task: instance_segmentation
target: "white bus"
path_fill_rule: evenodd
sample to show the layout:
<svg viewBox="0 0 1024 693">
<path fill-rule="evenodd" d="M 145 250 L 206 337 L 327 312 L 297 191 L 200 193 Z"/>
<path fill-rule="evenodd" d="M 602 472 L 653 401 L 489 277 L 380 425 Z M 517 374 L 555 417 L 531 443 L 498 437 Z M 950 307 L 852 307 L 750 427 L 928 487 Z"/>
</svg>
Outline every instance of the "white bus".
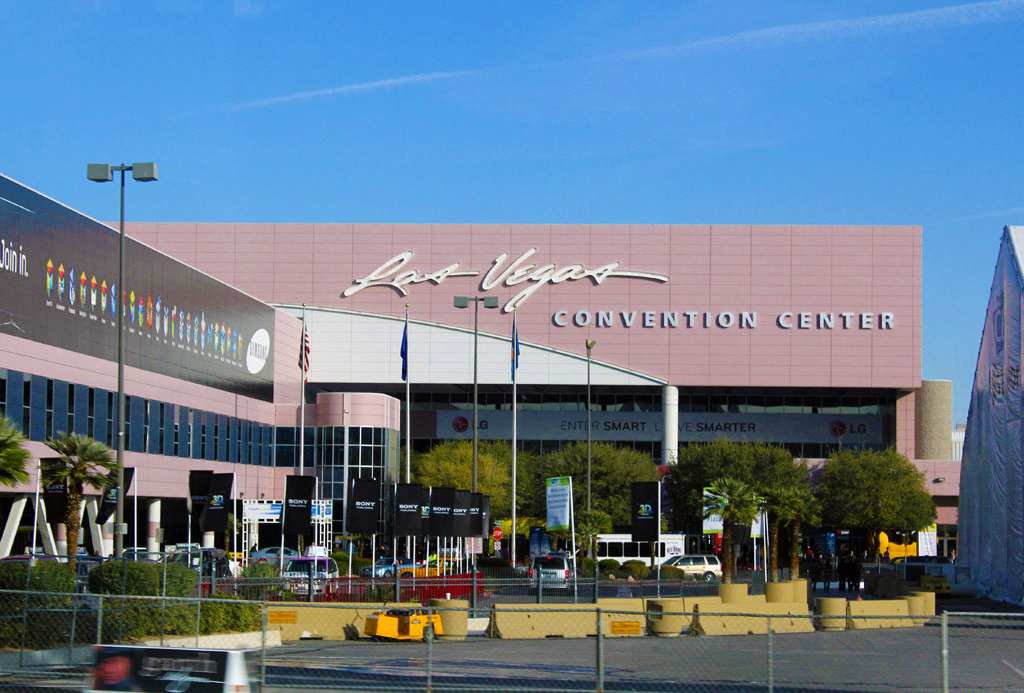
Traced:
<svg viewBox="0 0 1024 693">
<path fill-rule="evenodd" d="M 622 563 L 631 560 L 639 560 L 647 563 L 650 559 L 650 542 L 633 542 L 631 534 L 599 534 L 597 541 L 597 560 L 613 559 Z M 686 535 L 681 533 L 662 533 L 656 552 L 656 560 L 658 564 L 663 564 L 672 557 L 685 554 Z"/>
</svg>

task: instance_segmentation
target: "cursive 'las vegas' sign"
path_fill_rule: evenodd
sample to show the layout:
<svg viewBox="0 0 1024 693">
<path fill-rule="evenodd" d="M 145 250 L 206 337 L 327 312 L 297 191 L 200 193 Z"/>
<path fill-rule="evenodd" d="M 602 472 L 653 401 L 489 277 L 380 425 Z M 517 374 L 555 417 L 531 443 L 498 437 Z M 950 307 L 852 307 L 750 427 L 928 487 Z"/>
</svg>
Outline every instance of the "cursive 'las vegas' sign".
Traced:
<svg viewBox="0 0 1024 693">
<path fill-rule="evenodd" d="M 494 259 L 480 283 L 481 290 L 488 291 L 501 286 L 511 288 L 525 285 L 505 303 L 502 310 L 507 313 L 514 311 L 545 285 L 589 279 L 596 285 L 601 285 L 606 279 L 614 277 L 647 280 L 663 283 L 669 280 L 668 275 L 619 269 L 621 262 L 611 262 L 592 268 L 579 264 L 557 265 L 553 263 L 537 264 L 527 262 L 537 252 L 537 248 L 530 248 L 509 264 L 509 253 L 503 253 Z M 476 277 L 483 273 L 478 270 L 459 270 L 460 262 L 451 263 L 433 272 L 422 272 L 416 269 L 406 269 L 414 256 L 413 251 L 405 251 L 393 257 L 365 276 L 354 280 L 352 285 L 343 291 L 341 297 L 348 298 L 367 288 L 386 287 L 396 291 L 403 296 L 409 295 L 407 287 L 428 282 L 438 286 L 448 277 Z"/>
</svg>

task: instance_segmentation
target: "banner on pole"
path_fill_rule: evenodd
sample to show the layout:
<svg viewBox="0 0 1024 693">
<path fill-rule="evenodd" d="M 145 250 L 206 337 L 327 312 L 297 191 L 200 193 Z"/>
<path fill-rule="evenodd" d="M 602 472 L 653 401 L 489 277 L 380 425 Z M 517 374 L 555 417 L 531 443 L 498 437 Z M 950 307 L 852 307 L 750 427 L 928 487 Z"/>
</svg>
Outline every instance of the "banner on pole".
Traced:
<svg viewBox="0 0 1024 693">
<path fill-rule="evenodd" d="M 64 522 L 67 511 L 67 484 L 66 479 L 50 483 L 43 483 L 48 477 L 48 469 L 60 469 L 63 465 L 62 458 L 40 458 L 40 465 L 42 478 L 41 483 L 42 493 L 48 519 L 52 522 Z"/>
<path fill-rule="evenodd" d="M 349 499 L 347 528 L 350 532 L 366 534 L 376 534 L 379 530 L 380 482 L 372 479 L 353 479 Z"/>
<path fill-rule="evenodd" d="M 469 536 L 483 536 L 486 530 L 483 521 L 482 509 L 483 495 L 479 493 L 470 493 L 470 500 L 469 513 L 470 527 Z"/>
<path fill-rule="evenodd" d="M 210 470 L 191 470 L 189 473 L 189 494 L 186 500 L 188 512 L 192 516 L 200 516 L 208 498 L 210 482 L 214 472 Z"/>
<path fill-rule="evenodd" d="M 314 492 L 315 478 L 311 476 L 299 475 L 288 475 L 286 479 L 284 513 L 285 531 L 292 533 L 302 533 L 311 527 L 312 513 L 311 509 Z"/>
<path fill-rule="evenodd" d="M 660 534 L 660 483 L 656 481 L 649 482 L 636 482 L 631 485 L 631 526 L 632 542 L 643 542 L 658 541 Z"/>
<path fill-rule="evenodd" d="M 453 536 L 465 538 L 471 536 L 471 525 L 470 510 L 472 494 L 468 491 L 456 490 L 452 510 Z"/>
<path fill-rule="evenodd" d="M 420 510 L 420 522 L 418 536 L 423 537 L 429 537 L 431 533 L 431 490 L 429 487 L 421 487 Z"/>
<path fill-rule="evenodd" d="M 432 536 L 439 537 L 450 537 L 454 535 L 453 526 L 452 508 L 455 503 L 455 490 L 449 487 L 434 487 L 431 492 L 430 517 L 430 531 Z"/>
<path fill-rule="evenodd" d="M 568 476 L 561 477 L 546 478 L 546 505 L 547 509 L 546 526 L 547 531 L 569 530 L 571 526 L 571 512 L 572 478 Z"/>
<path fill-rule="evenodd" d="M 481 499 L 480 510 L 481 508 L 481 524 L 482 530 L 481 534 L 486 534 L 489 530 L 491 526 L 491 501 L 489 496 L 483 495 Z"/>
<path fill-rule="evenodd" d="M 223 532 L 227 529 L 227 503 L 230 499 L 234 476 L 230 473 L 212 474 L 209 486 L 208 498 L 200 518 L 200 527 L 202 531 Z"/>
<path fill-rule="evenodd" d="M 423 487 L 418 484 L 398 484 L 396 492 L 395 515 L 395 536 L 418 536 L 421 531 L 421 507 L 423 496 Z"/>
<path fill-rule="evenodd" d="M 97 515 L 97 524 L 102 525 L 115 515 L 119 490 L 115 483 L 105 491 L 102 498 Z M 125 487 L 130 490 L 134 474 L 134 468 L 126 467 L 124 470 Z"/>
</svg>

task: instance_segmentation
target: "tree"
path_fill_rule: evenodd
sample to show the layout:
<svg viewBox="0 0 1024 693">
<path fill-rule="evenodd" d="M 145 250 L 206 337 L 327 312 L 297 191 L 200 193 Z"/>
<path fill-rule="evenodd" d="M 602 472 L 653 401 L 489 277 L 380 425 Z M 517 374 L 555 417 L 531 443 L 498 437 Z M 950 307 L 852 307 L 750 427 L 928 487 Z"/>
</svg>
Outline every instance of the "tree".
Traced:
<svg viewBox="0 0 1024 693">
<path fill-rule="evenodd" d="M 23 446 L 24 438 L 16 426 L 8 419 L 0 417 L 0 485 L 11 486 L 28 479 L 28 474 L 25 470 L 25 466 L 31 454 Z"/>
<path fill-rule="evenodd" d="M 666 478 L 668 493 L 672 500 L 672 526 L 677 529 L 700 533 L 703 517 L 704 490 L 716 479 L 725 478 L 737 479 L 751 485 L 755 484 L 757 465 L 756 451 L 766 446 L 718 440 L 706 445 L 690 445 L 680 448 L 677 464 L 670 468 Z"/>
<path fill-rule="evenodd" d="M 815 500 L 811 490 L 809 471 L 805 463 L 793 459 L 788 450 L 777 446 L 761 446 L 754 447 L 754 490 L 765 502 L 769 517 L 769 539 L 770 551 L 769 560 L 771 579 L 777 581 L 779 577 L 778 562 L 779 540 L 782 526 L 788 523 L 791 534 L 790 558 L 797 557 L 797 572 L 793 573 L 794 578 L 798 573 L 800 524 L 805 521 L 815 522 Z"/>
<path fill-rule="evenodd" d="M 98 490 L 105 490 L 116 483 L 117 463 L 110 448 L 90 437 L 72 433 L 63 433 L 45 443 L 57 454 L 56 459 L 42 468 L 42 484 L 47 485 L 64 483 L 67 489 L 67 508 L 64 520 L 67 532 L 68 561 L 71 571 L 75 571 L 80 521 L 80 510 L 84 486 L 90 486 Z"/>
<path fill-rule="evenodd" d="M 584 552 L 586 556 L 594 557 L 591 550 L 596 547 L 596 541 L 599 534 L 611 533 L 613 529 L 613 524 L 609 515 L 603 511 L 597 510 L 588 511 L 584 510 L 576 512 L 576 531 L 577 549 Z"/>
<path fill-rule="evenodd" d="M 723 556 L 722 577 L 723 583 L 731 583 L 734 566 L 733 549 L 733 529 L 737 526 L 750 526 L 758 512 L 758 501 L 752 487 L 744 481 L 730 477 L 723 477 L 712 482 L 707 491 L 703 504 L 703 513 L 705 518 L 717 515 L 722 518 L 723 528 Z"/>
<path fill-rule="evenodd" d="M 884 529 L 910 531 L 916 531 L 931 525 L 936 518 L 934 501 L 926 489 L 924 476 L 907 458 L 890 448 L 884 451 L 862 450 L 844 450 L 834 453 L 827 461 L 821 473 L 817 494 L 822 510 L 823 520 L 830 526 L 846 528 L 862 528 L 867 530 L 872 549 L 877 552 L 877 533 Z"/>
<path fill-rule="evenodd" d="M 629 525 L 630 521 L 630 501 L 631 483 L 641 481 L 654 481 L 658 479 L 658 471 L 648 455 L 629 448 L 605 443 L 593 443 L 592 448 L 591 481 L 591 509 L 606 513 L 610 518 L 613 526 Z M 528 514 L 540 517 L 546 516 L 546 499 L 545 478 L 557 476 L 571 476 L 573 480 L 573 502 L 577 516 L 586 509 L 587 447 L 585 442 L 575 442 L 553 453 L 544 456 L 541 461 L 531 468 L 532 476 L 520 506 L 528 509 Z"/>
<path fill-rule="evenodd" d="M 466 490 L 472 489 L 472 444 L 467 441 L 444 441 L 427 452 L 414 455 L 412 461 L 412 470 L 414 481 L 425 486 L 443 486 Z M 478 467 L 478 491 L 491 497 L 491 515 L 496 518 L 511 517 L 511 444 L 499 441 L 484 441 L 479 444 Z M 524 480 L 531 478 L 530 469 L 536 459 L 531 453 L 521 452 L 517 456 L 518 478 L 518 491 L 524 490 Z M 520 495 L 519 509 L 523 509 L 523 501 Z"/>
</svg>

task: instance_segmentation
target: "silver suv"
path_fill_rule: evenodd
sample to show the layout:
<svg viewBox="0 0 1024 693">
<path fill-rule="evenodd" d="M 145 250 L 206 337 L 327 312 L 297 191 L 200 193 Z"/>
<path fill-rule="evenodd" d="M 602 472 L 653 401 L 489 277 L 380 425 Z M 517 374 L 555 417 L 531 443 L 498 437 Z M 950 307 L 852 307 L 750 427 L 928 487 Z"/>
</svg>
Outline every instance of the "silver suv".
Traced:
<svg viewBox="0 0 1024 693">
<path fill-rule="evenodd" d="M 716 555 L 684 555 L 672 557 L 662 565 L 678 568 L 688 575 L 695 575 L 709 582 L 721 579 L 721 563 Z"/>
<path fill-rule="evenodd" d="M 542 579 L 544 590 L 553 589 L 569 589 L 572 575 L 571 565 L 567 557 L 560 555 L 536 556 L 532 562 L 528 574 L 535 586 Z"/>
</svg>

